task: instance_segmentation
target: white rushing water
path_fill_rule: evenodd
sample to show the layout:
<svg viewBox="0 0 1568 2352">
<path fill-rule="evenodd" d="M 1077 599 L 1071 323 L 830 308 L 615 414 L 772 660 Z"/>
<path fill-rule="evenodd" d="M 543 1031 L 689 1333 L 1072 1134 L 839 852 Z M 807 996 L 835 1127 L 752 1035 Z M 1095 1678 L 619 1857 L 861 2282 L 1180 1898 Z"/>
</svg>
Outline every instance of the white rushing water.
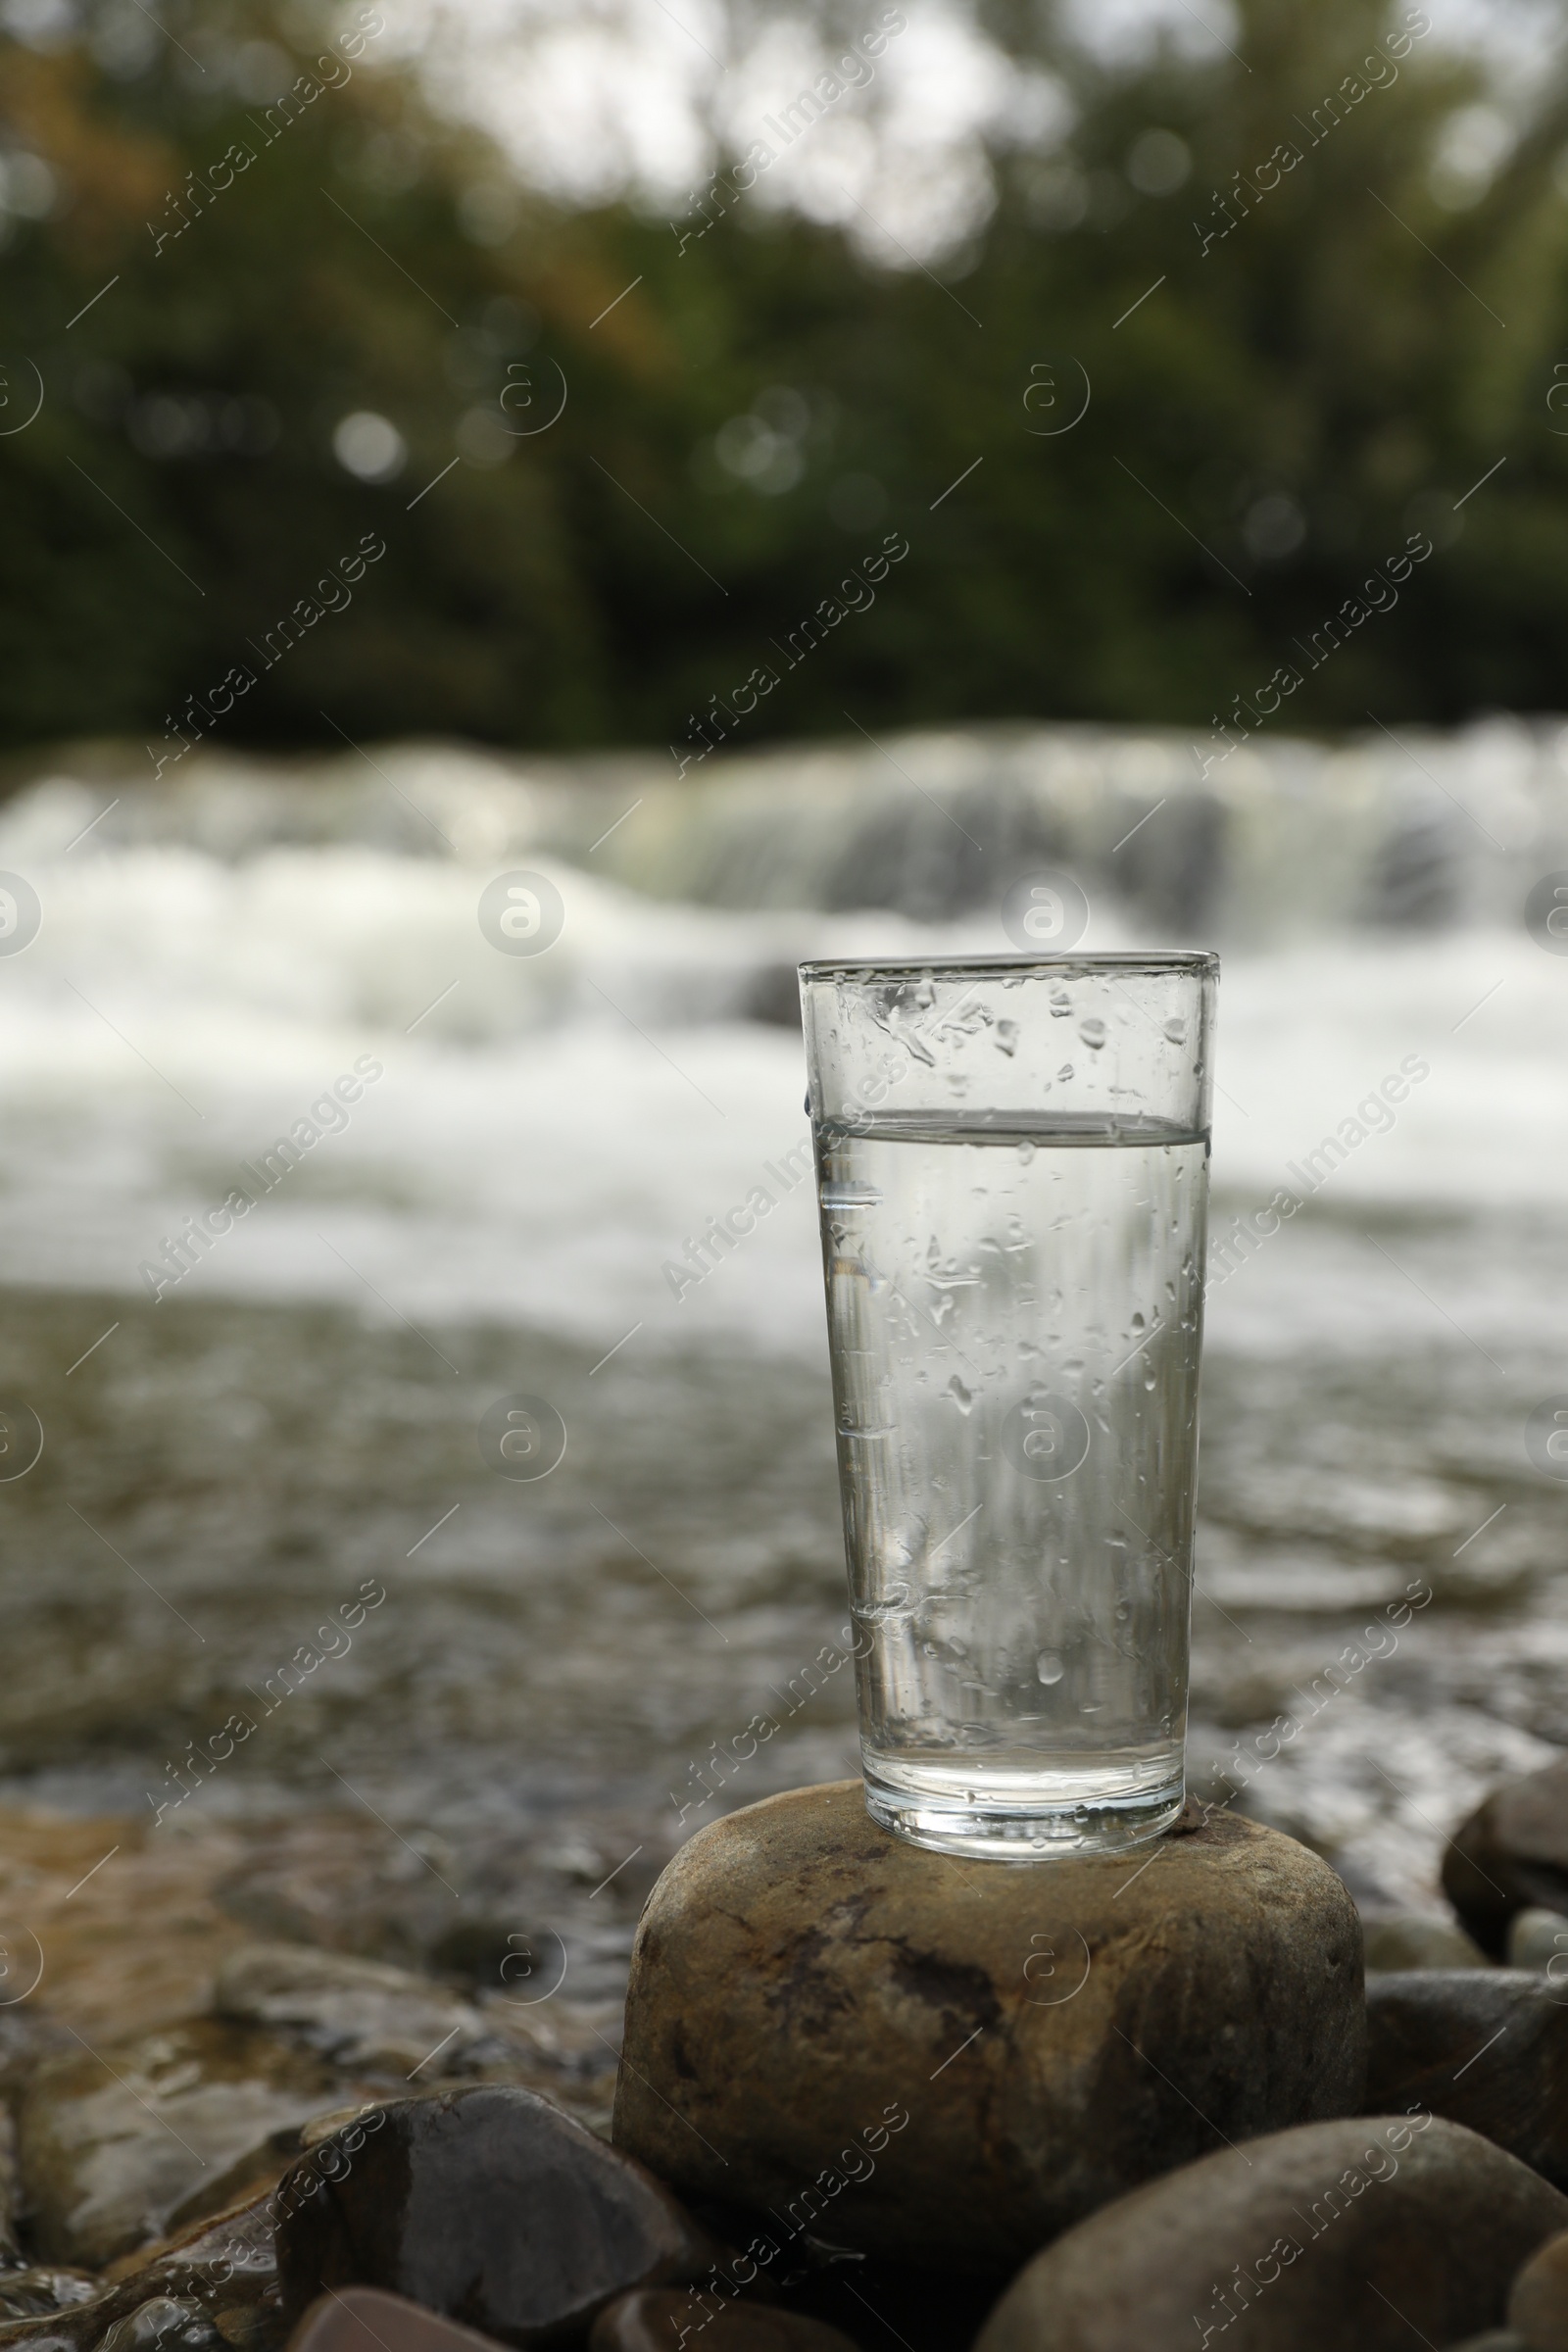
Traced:
<svg viewBox="0 0 1568 2352">
<path fill-rule="evenodd" d="M 1221 976 L 1201 1481 L 1194 1752 L 1225 1751 L 1291 1707 L 1363 1619 L 1425 1575 L 1440 1596 L 1259 1778 L 1257 1804 L 1406 1895 L 1428 1889 L 1440 1829 L 1492 1779 L 1568 1740 L 1555 1662 L 1568 1643 L 1559 1587 L 1562 1490 L 1531 1466 L 1527 1413 L 1568 1381 L 1559 1336 L 1568 1150 L 1568 963 L 1525 925 L 1529 892 L 1568 860 L 1568 735 L 1500 719 L 1452 738 L 1382 735 L 1336 752 L 1284 741 L 1202 769 L 1186 739 L 1015 727 L 773 753 L 675 780 L 662 756 L 551 761 L 405 744 L 295 767 L 192 757 L 155 788 L 103 753 L 40 773 L 0 809 L 0 866 L 37 893 L 38 935 L 0 961 L 0 1279 L 11 1298 L 13 1387 L 40 1360 L 28 1299 L 74 1338 L 57 1370 L 123 1310 L 124 1331 L 70 1382 L 74 1397 L 135 1341 L 166 1430 L 206 1409 L 207 1356 L 168 1369 L 202 1315 L 334 1315 L 381 1358 L 462 1375 L 446 1405 L 468 1455 L 486 1387 L 452 1333 L 492 1334 L 476 1354 L 554 1364 L 596 1424 L 541 1494 L 562 1519 L 498 1522 L 495 1479 L 407 1569 L 406 1637 L 390 1608 L 376 1640 L 443 1659 L 463 1643 L 417 1615 L 434 1592 L 511 1585 L 525 1614 L 612 1530 L 702 1569 L 693 1607 L 738 1645 L 694 1666 L 680 1601 L 649 1584 L 643 1634 L 616 1636 L 657 1695 L 586 1722 L 558 1712 L 607 1639 L 584 1597 L 526 1626 L 533 1752 L 647 1760 L 657 1779 L 731 1729 L 733 1677 L 788 1672 L 840 1612 L 821 1298 L 791 968 L 804 956 L 1010 952 L 1002 900 L 1022 873 L 1070 868 L 1089 897 L 1089 946 L 1217 946 Z M 4 1731 L 13 1772 L 140 1755 L 172 1735 L 158 1675 L 122 1676 L 75 1734 L 35 1727 L 21 1667 Z M 182 1566 L 173 1455 L 123 1486 L 120 1551 L 164 1558 L 187 1614 L 228 1605 L 221 1544 Z M 545 954 L 503 954 L 480 927 L 481 895 L 517 869 L 553 884 L 564 921 Z M 324 1416 L 273 1494 L 270 1461 L 239 1483 L 264 1533 L 330 1437 Z M 431 1466 L 408 1487 L 390 1558 L 439 1516 L 458 1471 Z M 762 1185 L 775 1205 L 702 1271 L 687 1246 Z M 159 1253 L 239 1187 L 256 1205 L 172 1267 Z M 471 1649 L 461 1739 L 501 1740 L 504 1704 L 485 1714 Z M 812 1747 L 768 1750 L 817 1770 L 843 1760 L 847 1699 Z M 55 1523 L 38 1523 L 36 1579 L 15 1575 L 19 1610 L 55 1575 Z M 421 1753 L 417 1713 L 352 1736 Z"/>
<path fill-rule="evenodd" d="M 662 1267 L 801 1138 L 801 1054 L 793 1030 L 737 1016 L 788 1003 L 801 955 L 1008 951 L 999 902 L 1020 869 L 1072 863 L 1090 890 L 1089 945 L 1217 943 L 1225 952 L 1213 1179 L 1221 1210 L 1261 1211 L 1326 1137 L 1354 1132 L 1320 1190 L 1323 1204 L 1555 1210 L 1568 1129 L 1561 1062 L 1567 964 L 1527 936 L 1520 911 L 1531 883 L 1568 854 L 1568 780 L 1553 731 L 1495 726 L 1452 743 L 1382 744 L 1330 759 L 1288 743 L 1217 793 L 1198 785 L 1189 747 L 1080 735 L 894 741 L 907 783 L 873 753 L 736 761 L 734 783 L 678 791 L 655 762 L 586 763 L 588 780 L 468 753 L 400 749 L 296 775 L 214 764 L 177 793 L 47 775 L 0 812 L 0 864 L 28 878 L 43 904 L 40 935 L 0 966 L 0 1074 L 8 1106 L 0 1278 L 144 1291 L 137 1269 L 187 1215 L 210 1207 L 362 1054 L 383 1073 L 265 1201 L 183 1278 L 187 1294 L 356 1298 L 364 1293 L 330 1243 L 401 1311 L 510 1318 L 609 1345 L 641 1317 L 653 1346 L 715 1326 L 769 1349 L 820 1348 L 804 1185 L 713 1276 L 680 1291 Z M 1366 1311 L 1364 1286 L 1293 1280 L 1277 1244 L 1212 1299 L 1213 1330 L 1237 1344 L 1270 1346 L 1280 1283 L 1312 1331 Z M 536 958 L 499 954 L 479 932 L 476 902 L 496 872 L 522 867 L 553 879 L 565 906 L 561 938 Z M 1547 1316 L 1548 1299 L 1495 1272 L 1467 1303 L 1482 1320 Z M 1421 1308 L 1376 1277 L 1379 1312 L 1421 1329 Z M 1427 1068 L 1396 1109 L 1376 1094 L 1412 1056 Z"/>
</svg>

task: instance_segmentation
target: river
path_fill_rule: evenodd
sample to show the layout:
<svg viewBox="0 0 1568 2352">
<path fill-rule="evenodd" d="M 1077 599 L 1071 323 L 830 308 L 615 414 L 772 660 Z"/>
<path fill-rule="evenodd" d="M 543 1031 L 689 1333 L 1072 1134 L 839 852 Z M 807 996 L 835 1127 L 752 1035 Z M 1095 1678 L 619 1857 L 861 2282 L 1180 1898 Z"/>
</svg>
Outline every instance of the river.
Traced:
<svg viewBox="0 0 1568 2352">
<path fill-rule="evenodd" d="M 789 968 L 803 955 L 1006 951 L 1001 897 L 1021 871 L 1069 866 L 1089 895 L 1093 946 L 1213 944 L 1222 951 L 1213 1231 L 1233 1238 L 1207 1299 L 1192 1744 L 1198 1766 L 1244 1747 L 1250 1808 L 1327 1851 L 1365 1901 L 1432 1906 L 1443 1835 L 1489 1785 L 1568 1743 L 1563 1487 L 1531 1461 L 1527 1416 L 1568 1385 L 1561 1329 L 1568 1261 L 1568 962 L 1522 919 L 1531 887 L 1568 859 L 1568 734 L 1499 718 L 1455 736 L 1240 749 L 1207 770 L 1185 738 L 1018 726 L 767 753 L 676 778 L 663 754 L 547 760 L 407 743 L 278 764 L 197 751 L 158 781 L 105 750 L 39 768 L 0 808 L 0 865 L 38 894 L 38 936 L 0 961 L 0 1399 L 19 1465 L 36 1415 L 42 1458 L 1 1483 L 4 1794 L 155 1816 L 172 1762 L 246 1708 L 258 1729 L 188 1801 L 209 1813 L 258 1815 L 363 1798 L 407 1835 L 522 1827 L 569 1841 L 611 1819 L 657 1851 L 729 1804 L 856 1767 L 821 1298 Z M 497 1477 L 479 1444 L 486 1409 L 524 1393 L 560 1414 L 566 1451 L 547 1479 Z M 514 868 L 546 876 L 564 922 L 546 954 L 499 953 L 476 919 L 482 891 Z M 670 1274 L 689 1238 L 747 1196 L 772 1164 L 778 1206 L 698 1282 Z M 278 1670 L 365 1585 L 386 1592 L 362 1623 L 269 1708 Z M 149 1274 L 169 1240 L 239 1186 L 256 1205 L 174 1268 Z M 319 1133 L 270 1174 L 264 1156 L 303 1122 Z M 1397 1108 L 1356 1111 L 1402 1069 Z M 1298 1212 L 1255 1220 L 1284 1187 Z"/>
</svg>

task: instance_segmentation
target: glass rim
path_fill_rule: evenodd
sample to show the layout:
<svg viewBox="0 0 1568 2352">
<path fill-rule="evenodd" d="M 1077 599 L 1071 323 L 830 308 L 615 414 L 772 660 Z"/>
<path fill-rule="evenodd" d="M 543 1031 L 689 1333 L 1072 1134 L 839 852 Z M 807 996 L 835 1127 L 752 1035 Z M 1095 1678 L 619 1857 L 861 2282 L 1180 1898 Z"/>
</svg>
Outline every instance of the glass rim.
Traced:
<svg viewBox="0 0 1568 2352">
<path fill-rule="evenodd" d="M 948 957 L 843 957 L 808 960 L 796 965 L 801 981 L 811 982 L 841 977 L 864 981 L 879 977 L 960 977 L 1010 972 L 1042 975 L 1133 970 L 1159 972 L 1218 973 L 1220 961 L 1218 951 L 1105 951 L 1032 956 L 971 955 Z"/>
</svg>

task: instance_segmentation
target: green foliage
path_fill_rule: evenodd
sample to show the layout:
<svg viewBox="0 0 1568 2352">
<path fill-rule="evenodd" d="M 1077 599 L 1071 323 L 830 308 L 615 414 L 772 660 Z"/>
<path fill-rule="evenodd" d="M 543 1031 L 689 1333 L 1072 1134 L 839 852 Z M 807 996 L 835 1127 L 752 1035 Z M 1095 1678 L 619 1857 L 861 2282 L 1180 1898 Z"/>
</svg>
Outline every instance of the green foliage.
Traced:
<svg viewBox="0 0 1568 2352">
<path fill-rule="evenodd" d="M 311 63 L 370 12 L 307 19 L 298 0 L 208 0 L 148 54 L 125 35 L 119 0 L 102 0 L 61 47 L 3 46 L 0 148 L 44 159 L 58 189 L 2 250 L 6 416 L 25 415 L 33 362 L 46 393 L 36 421 L 0 439 L 1 741 L 123 731 L 152 739 L 237 665 L 256 678 L 216 730 L 234 746 L 435 731 L 536 746 L 649 739 L 696 748 L 695 712 L 741 740 L 1018 713 L 1205 725 L 1289 662 L 1304 677 L 1279 724 L 1327 726 L 1564 703 L 1558 652 L 1568 625 L 1568 415 L 1546 405 L 1568 339 L 1568 208 L 1556 184 L 1568 101 L 1555 80 L 1479 200 L 1445 209 L 1431 179 L 1446 124 L 1480 93 L 1475 74 L 1419 36 L 1395 63 L 1384 48 L 1408 14 L 1364 0 L 1245 0 L 1236 55 L 1199 63 L 1175 44 L 1111 65 L 1075 50 L 1049 12 L 996 5 L 993 36 L 1068 86 L 1078 119 L 1063 151 L 997 153 L 998 209 L 961 266 L 874 270 L 840 233 L 735 200 L 700 238 L 614 207 L 569 217 L 514 190 L 477 137 L 441 123 L 373 33 L 346 71 Z M 1437 545 L 1399 595 L 1313 669 L 1297 650 L 1413 531 Z M 335 428 L 358 411 L 391 419 L 408 451 L 395 479 L 360 480 L 332 454 Z M 893 532 L 910 551 L 803 656 L 799 626 Z M 364 540 L 386 546 L 337 612 L 318 584 Z M 1128 159 L 1154 126 L 1182 186 Z M 734 692 L 763 664 L 778 680 L 751 712 Z M 268 84 L 304 74 L 322 87 L 279 107 Z"/>
</svg>

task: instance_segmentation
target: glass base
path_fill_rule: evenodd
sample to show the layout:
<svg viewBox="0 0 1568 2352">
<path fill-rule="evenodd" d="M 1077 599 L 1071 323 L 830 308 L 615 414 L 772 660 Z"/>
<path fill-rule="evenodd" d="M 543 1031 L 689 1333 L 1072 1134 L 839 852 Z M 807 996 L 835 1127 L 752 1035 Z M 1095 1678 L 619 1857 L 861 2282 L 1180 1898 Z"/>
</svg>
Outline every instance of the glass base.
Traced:
<svg viewBox="0 0 1568 2352">
<path fill-rule="evenodd" d="M 1047 1803 L 1039 1791 L 1032 1802 L 981 1803 L 899 1786 L 867 1760 L 864 1771 L 867 1809 L 874 1820 L 907 1841 L 933 1851 L 1004 1862 L 1031 1863 L 1098 1854 L 1120 1853 L 1149 1842 L 1170 1829 L 1186 1801 L 1183 1771 L 1157 1787 L 1088 1794 L 1080 1788 L 1065 1802 Z"/>
</svg>

